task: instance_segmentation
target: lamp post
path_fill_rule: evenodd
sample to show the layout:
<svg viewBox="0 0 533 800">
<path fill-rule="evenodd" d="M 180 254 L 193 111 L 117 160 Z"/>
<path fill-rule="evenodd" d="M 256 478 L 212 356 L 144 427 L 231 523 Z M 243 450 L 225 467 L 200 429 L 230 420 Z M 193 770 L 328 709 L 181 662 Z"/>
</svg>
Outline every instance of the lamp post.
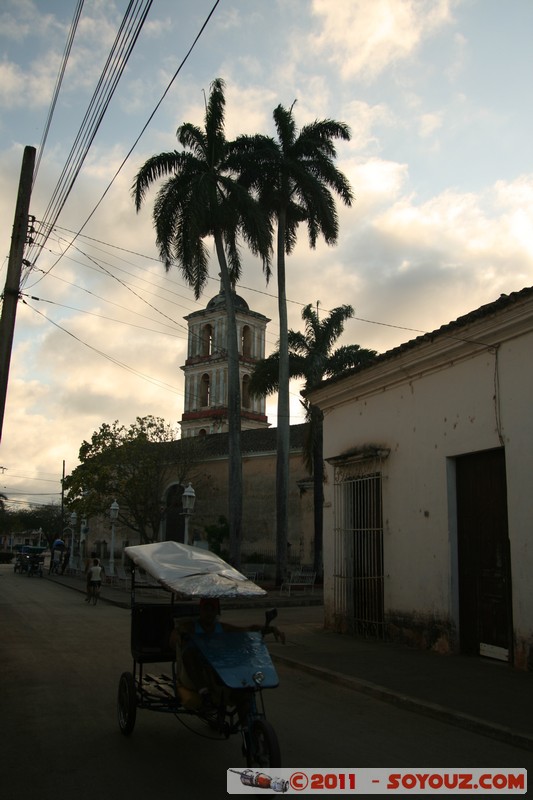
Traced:
<svg viewBox="0 0 533 800">
<path fill-rule="evenodd" d="M 182 494 L 182 503 L 184 519 L 184 542 L 187 546 L 189 543 L 189 519 L 193 512 L 195 503 L 195 492 L 190 482 Z"/>
<path fill-rule="evenodd" d="M 87 536 L 89 532 L 89 528 L 87 524 L 87 517 L 82 518 L 80 531 L 79 548 L 80 566 L 82 561 L 86 558 L 86 550 Z"/>
<path fill-rule="evenodd" d="M 119 505 L 115 499 L 111 505 L 110 510 L 110 516 L 112 525 L 111 530 L 111 548 L 109 562 L 109 572 L 111 578 L 114 574 L 114 562 L 115 540 L 115 523 L 118 517 L 119 509 Z"/>
<path fill-rule="evenodd" d="M 74 548 L 75 534 L 77 522 L 77 514 L 74 510 L 70 515 L 69 521 L 71 533 L 70 540 L 69 567 L 70 571 L 75 569 L 74 554 Z"/>
</svg>

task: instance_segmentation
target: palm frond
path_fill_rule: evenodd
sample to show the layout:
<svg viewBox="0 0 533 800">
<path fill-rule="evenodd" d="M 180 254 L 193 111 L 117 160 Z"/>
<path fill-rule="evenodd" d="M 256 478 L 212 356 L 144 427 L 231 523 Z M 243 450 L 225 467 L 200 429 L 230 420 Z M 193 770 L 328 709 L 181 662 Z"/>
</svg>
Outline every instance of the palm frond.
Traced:
<svg viewBox="0 0 533 800">
<path fill-rule="evenodd" d="M 152 184 L 164 177 L 176 172 L 181 168 L 185 155 L 176 151 L 172 151 L 155 155 L 147 160 L 143 165 L 137 174 L 131 189 L 133 198 L 135 203 L 136 210 L 139 211 L 144 200 L 146 193 Z"/>
<path fill-rule="evenodd" d="M 376 359 L 378 355 L 377 351 L 362 348 L 358 345 L 347 345 L 339 348 L 330 355 L 327 361 L 324 377 L 334 377 L 348 370 L 369 365 Z"/>
<path fill-rule="evenodd" d="M 249 386 L 249 392 L 251 396 L 258 397 L 262 397 L 272 394 L 278 390 L 279 386 L 279 351 L 276 351 L 267 358 L 262 360 L 257 363 L 250 377 Z"/>
<path fill-rule="evenodd" d="M 292 147 L 296 138 L 296 125 L 293 114 L 292 109 L 287 109 L 280 104 L 276 108 L 273 113 L 274 121 L 281 149 L 284 154 Z"/>
<path fill-rule="evenodd" d="M 224 93 L 225 83 L 222 79 L 218 78 L 210 84 L 210 92 L 206 107 L 205 120 L 206 142 L 207 146 L 206 157 L 207 162 L 214 168 L 223 161 L 225 154 L 226 141 L 224 133 L 225 115 L 225 106 L 226 102 Z"/>
<path fill-rule="evenodd" d="M 329 312 L 328 316 L 321 321 L 319 333 L 320 343 L 323 349 L 329 350 L 334 342 L 340 337 L 343 332 L 345 321 L 353 316 L 354 310 L 351 305 L 346 304 L 335 308 Z"/>
<path fill-rule="evenodd" d="M 204 132 L 197 126 L 190 123 L 183 123 L 177 130 L 176 135 L 180 143 L 183 147 L 187 148 L 202 162 L 206 162 L 207 152 L 207 138 Z"/>
</svg>

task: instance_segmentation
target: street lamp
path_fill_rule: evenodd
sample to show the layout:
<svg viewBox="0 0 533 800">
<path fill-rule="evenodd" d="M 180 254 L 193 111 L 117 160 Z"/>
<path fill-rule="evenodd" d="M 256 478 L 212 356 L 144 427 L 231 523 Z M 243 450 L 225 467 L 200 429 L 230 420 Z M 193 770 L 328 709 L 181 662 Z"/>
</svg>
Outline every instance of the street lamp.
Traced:
<svg viewBox="0 0 533 800">
<path fill-rule="evenodd" d="M 114 562 L 115 540 L 115 523 L 118 517 L 119 511 L 119 505 L 115 499 L 111 505 L 110 510 L 110 516 L 112 524 L 111 535 L 111 549 L 109 561 L 109 572 L 111 579 L 114 574 Z"/>
<path fill-rule="evenodd" d="M 69 521 L 71 533 L 70 540 L 69 566 L 70 571 L 75 569 L 74 552 L 74 541 L 77 522 L 77 514 L 74 510 L 70 515 Z"/>
<path fill-rule="evenodd" d="M 195 503 L 195 492 L 190 482 L 182 494 L 182 503 L 184 519 L 184 542 L 187 546 L 189 543 L 189 519 L 193 512 Z"/>
</svg>

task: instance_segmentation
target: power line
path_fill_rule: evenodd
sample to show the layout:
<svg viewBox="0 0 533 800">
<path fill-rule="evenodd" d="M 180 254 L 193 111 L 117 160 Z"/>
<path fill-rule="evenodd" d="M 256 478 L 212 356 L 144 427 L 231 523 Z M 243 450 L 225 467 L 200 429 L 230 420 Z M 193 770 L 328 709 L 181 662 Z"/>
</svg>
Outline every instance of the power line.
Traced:
<svg viewBox="0 0 533 800">
<path fill-rule="evenodd" d="M 160 386 L 184 398 L 184 393 L 169 385 L 135 369 L 113 357 L 101 350 L 91 345 L 36 309 L 24 300 L 21 301 L 36 313 L 43 317 L 45 320 L 73 338 L 81 344 L 112 363 L 122 368 L 140 378 L 155 385 Z M 53 302 L 34 297 L 29 298 L 34 300 L 44 302 Z M 291 391 L 290 395 L 300 400 L 300 396 Z M 191 395 L 193 399 L 200 400 L 200 395 Z M 80 309 L 80 313 L 91 314 Z M 29 297 L 25 294 L 21 297 Z M 116 322 L 121 322 L 118 320 L 112 320 Z M 160 332 L 153 331 L 155 334 Z"/>
<path fill-rule="evenodd" d="M 211 18 L 220 2 L 220 0 L 216 1 L 189 49 L 167 86 L 165 90 L 136 139 L 117 170 L 97 203 L 74 237 L 71 243 L 72 244 L 81 233 L 90 220 L 94 215 L 118 176 L 152 120 L 189 57 L 208 24 Z M 57 263 L 57 261 L 51 266 L 49 271 L 53 269 Z"/>
<path fill-rule="evenodd" d="M 31 476 L 25 475 L 20 475 L 14 474 L 10 469 L 8 478 L 20 478 L 35 481 L 45 482 L 58 483 L 61 481 L 58 477 L 56 480 L 51 479 L 39 478 Z"/>
<path fill-rule="evenodd" d="M 13 491 L 6 488 L 5 490 L 12 496 L 42 496 L 61 495 L 61 492 L 40 492 L 18 491 Z M 8 502 L 10 499 L 8 497 Z"/>
<path fill-rule="evenodd" d="M 407 326 L 403 326 L 396 324 L 354 316 L 350 318 L 355 321 L 373 325 L 381 326 L 416 333 L 426 334 L 428 331 Z M 84 238 L 110 248 L 119 250 L 144 259 L 160 263 L 160 259 L 153 256 L 135 251 L 95 238 L 80 234 Z M 278 295 L 274 293 L 244 285 L 240 283 L 239 288 L 246 291 L 268 297 L 270 299 L 277 301 Z M 304 307 L 309 303 L 287 298 L 287 303 Z M 163 275 L 164 279 L 176 285 L 176 282 Z M 330 313 L 332 309 L 322 309 L 325 313 Z M 62 230 L 72 233 L 69 229 L 58 227 Z M 208 280 L 216 281 L 217 279 L 209 276 Z"/>
<path fill-rule="evenodd" d="M 129 4 L 92 98 L 60 177 L 44 215 L 43 219 L 46 224 L 51 219 L 50 227 L 55 224 L 68 198 L 109 105 L 151 7 L 153 0 L 130 0 Z M 30 248 L 28 259 L 31 263 L 33 250 L 37 251 L 32 262 L 37 260 L 49 235 L 38 230 L 37 236 L 41 236 L 41 241 Z"/>
<path fill-rule="evenodd" d="M 43 503 L 35 501 L 29 500 L 21 500 L 13 499 L 15 500 L 8 499 L 5 503 L 9 505 L 15 505 L 26 506 L 28 505 L 36 507 L 45 507 L 51 505 L 56 505 L 52 502 L 48 503 Z M 56 493 L 52 493 L 43 496 L 47 496 L 54 497 Z M 30 497 L 34 495 L 29 494 L 28 492 L 26 496 Z"/>
<path fill-rule="evenodd" d="M 29 308 L 37 314 L 45 319 L 49 323 L 65 333 L 78 342 L 112 363 L 124 369 L 137 377 L 141 378 L 146 381 L 169 391 L 180 396 L 185 396 L 177 388 L 149 376 L 124 363 L 89 344 L 64 327 L 57 323 L 35 308 L 23 299 L 22 302 Z"/>
<path fill-rule="evenodd" d="M 96 318 L 123 325 L 159 335 L 164 335 L 172 337 L 185 339 L 187 337 L 183 334 L 175 333 L 147 328 L 147 327 L 110 317 L 83 309 L 65 305 L 55 301 L 22 293 L 20 297 L 26 297 L 29 299 L 50 304 L 62 308 L 95 317 Z"/>
<path fill-rule="evenodd" d="M 78 0 L 66 45 L 60 69 L 57 77 L 52 100 L 39 147 L 37 159 L 33 177 L 33 185 L 35 184 L 52 119 L 55 109 L 59 93 L 77 29 L 79 20 L 84 3 L 84 0 Z"/>
</svg>

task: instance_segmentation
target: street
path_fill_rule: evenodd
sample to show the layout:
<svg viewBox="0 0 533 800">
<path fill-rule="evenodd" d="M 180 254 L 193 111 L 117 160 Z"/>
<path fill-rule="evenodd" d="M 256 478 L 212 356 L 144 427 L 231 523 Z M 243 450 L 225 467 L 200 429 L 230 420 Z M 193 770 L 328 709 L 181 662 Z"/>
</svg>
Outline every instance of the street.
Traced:
<svg viewBox="0 0 533 800">
<path fill-rule="evenodd" d="M 119 796 L 133 800 L 162 797 L 226 798 L 226 768 L 245 767 L 236 735 L 225 741 L 208 741 L 189 731 L 174 716 L 139 710 L 135 729 L 129 739 L 120 734 L 116 719 L 116 694 L 120 673 L 131 669 L 128 610 L 101 602 L 95 607 L 86 605 L 83 595 L 47 580 L 13 573 L 12 566 L 0 566 L 2 691 L 0 695 L 2 768 L 0 790 L 3 800 L 43 800 L 99 798 L 105 800 Z M 265 693 L 268 717 L 280 739 L 283 766 L 299 768 L 324 767 L 533 767 L 531 753 L 404 710 L 285 667 L 279 668 L 280 688 Z M 283 629 L 285 612 L 291 648 L 297 646 L 299 611 L 305 622 L 305 609 L 281 609 L 277 624 Z M 230 612 L 224 617 L 231 621 L 261 619 L 262 611 Z M 272 653 L 283 645 L 271 645 Z"/>
</svg>

